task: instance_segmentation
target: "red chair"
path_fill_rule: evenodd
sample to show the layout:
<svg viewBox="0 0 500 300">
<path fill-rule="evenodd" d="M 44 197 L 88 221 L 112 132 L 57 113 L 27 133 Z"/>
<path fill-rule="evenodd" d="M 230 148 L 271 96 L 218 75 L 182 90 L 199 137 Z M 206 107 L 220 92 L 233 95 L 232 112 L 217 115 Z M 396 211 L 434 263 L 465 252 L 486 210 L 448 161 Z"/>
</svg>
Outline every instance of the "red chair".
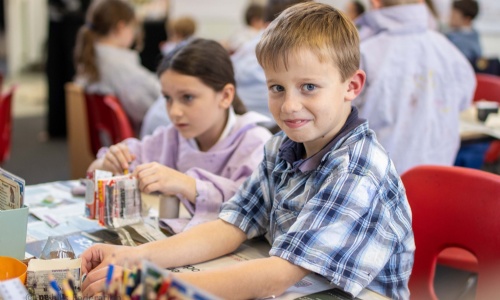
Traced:
<svg viewBox="0 0 500 300">
<path fill-rule="evenodd" d="M 476 74 L 477 85 L 474 96 L 473 101 L 485 100 L 499 102 L 500 104 L 500 76 L 491 75 L 487 74 Z M 499 159 L 500 155 L 500 141 L 493 141 L 484 156 L 484 162 L 490 163 L 494 163 Z"/>
<path fill-rule="evenodd" d="M 487 74 L 476 74 L 476 78 L 477 84 L 474 96 L 473 101 L 486 100 L 491 101 L 500 102 L 500 76 L 491 75 Z"/>
<path fill-rule="evenodd" d="M 12 133 L 12 99 L 16 88 L 14 85 L 8 92 L 0 97 L 0 164 L 7 160 L 10 156 L 11 141 Z"/>
<path fill-rule="evenodd" d="M 478 283 L 477 281 L 476 299 L 500 299 L 500 233 L 500 222 L 498 216 L 500 209 L 500 176 L 482 171 L 468 168 L 441 166 L 419 166 L 408 171 L 402 175 L 402 179 L 412 211 L 413 219 L 413 229 L 415 238 L 416 248 L 414 265 L 409 284 L 412 299 L 437 299 L 433 287 L 436 263 L 438 255 L 442 250 L 448 247 L 459 247 L 471 252 L 477 257 Z"/>
<path fill-rule="evenodd" d="M 116 97 L 108 95 L 90 94 L 85 95 L 86 100 L 89 132 L 92 152 L 96 155 L 98 150 L 104 146 L 109 146 L 118 143 L 127 138 L 135 136 L 129 121 L 120 103 Z"/>
</svg>

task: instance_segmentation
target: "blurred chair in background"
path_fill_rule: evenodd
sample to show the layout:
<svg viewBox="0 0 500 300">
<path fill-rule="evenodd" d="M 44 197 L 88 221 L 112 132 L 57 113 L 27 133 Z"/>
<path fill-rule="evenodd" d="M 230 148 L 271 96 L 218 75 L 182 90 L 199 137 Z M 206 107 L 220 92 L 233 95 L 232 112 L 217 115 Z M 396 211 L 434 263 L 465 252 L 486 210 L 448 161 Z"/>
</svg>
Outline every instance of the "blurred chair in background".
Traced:
<svg viewBox="0 0 500 300">
<path fill-rule="evenodd" d="M 1 95 L 0 100 L 0 164 L 7 160 L 10 156 L 10 152 L 12 135 L 12 101 L 16 86 L 12 86 L 7 93 Z"/>
<path fill-rule="evenodd" d="M 87 113 L 88 118 L 87 118 L 90 140 L 91 149 L 95 157 L 98 151 L 101 147 L 114 145 L 129 137 L 135 137 L 129 120 L 124 111 L 119 101 L 116 97 L 109 95 L 89 94 L 85 94 Z"/>
<path fill-rule="evenodd" d="M 412 211 L 416 248 L 414 265 L 409 284 L 412 299 L 437 299 L 434 290 L 433 283 L 438 255 L 440 265 L 442 259 L 446 258 L 449 247 L 457 253 L 461 253 L 461 257 L 450 258 L 447 265 L 464 270 L 471 265 L 470 260 L 478 260 L 472 265 L 478 275 L 476 299 L 496 299 L 500 293 L 500 256 L 498 251 L 500 247 L 500 222 L 498 222 L 498 211 L 500 211 L 500 176 L 483 171 L 458 167 L 438 166 L 420 166 L 409 170 L 401 176 Z M 462 251 L 458 252 L 459 247 L 470 252 Z"/>
<path fill-rule="evenodd" d="M 500 76 L 498 76 L 487 74 L 482 74 L 478 73 L 480 74 L 476 74 L 476 78 L 477 84 L 475 92 L 473 101 L 485 100 L 499 102 L 500 104 Z"/>
<path fill-rule="evenodd" d="M 482 73 L 500 76 L 500 61 L 498 58 L 494 57 L 494 58 L 478 58 L 473 66 L 476 73 Z"/>
<path fill-rule="evenodd" d="M 500 158 L 500 141 L 496 141 L 490 142 L 473 142 L 461 145 L 461 147 L 457 155 L 455 166 L 460 166 L 478 169 L 482 167 L 484 163 L 493 164 L 497 162 Z M 492 101 L 500 103 L 500 76 L 476 73 L 476 78 L 477 84 L 473 100 L 474 102 L 482 100 Z"/>
<path fill-rule="evenodd" d="M 76 179 L 85 177 L 87 168 L 95 158 L 91 150 L 88 124 L 87 119 L 87 110 L 83 88 L 75 83 L 70 82 L 65 85 L 66 101 L 66 114 L 68 150 L 70 163 L 70 171 L 71 179 Z"/>
</svg>

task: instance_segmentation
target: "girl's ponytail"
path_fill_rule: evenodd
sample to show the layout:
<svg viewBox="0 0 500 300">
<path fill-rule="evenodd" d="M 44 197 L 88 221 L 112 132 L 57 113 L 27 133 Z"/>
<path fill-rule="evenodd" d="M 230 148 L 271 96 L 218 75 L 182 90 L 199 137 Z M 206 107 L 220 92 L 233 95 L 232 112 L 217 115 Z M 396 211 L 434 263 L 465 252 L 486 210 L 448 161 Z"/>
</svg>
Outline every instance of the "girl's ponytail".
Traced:
<svg viewBox="0 0 500 300">
<path fill-rule="evenodd" d="M 78 33 L 77 40 L 75 48 L 75 57 L 74 57 L 76 69 L 77 76 L 81 76 L 89 83 L 99 81 L 99 73 L 96 62 L 96 56 L 95 52 L 94 45 L 96 41 L 96 35 L 92 31 L 90 24 L 86 24 L 80 28 Z"/>
<path fill-rule="evenodd" d="M 75 46 L 74 57 L 77 76 L 81 77 L 89 83 L 95 82 L 100 79 L 96 58 L 95 47 L 95 43 L 102 37 L 106 36 L 115 29 L 120 22 L 129 23 L 135 20 L 135 14 L 133 6 L 129 3 L 123 0 L 95 0 L 91 5 L 88 10 L 86 18 L 86 24 L 81 27 L 78 33 L 77 41 Z"/>
<path fill-rule="evenodd" d="M 241 115 L 245 114 L 247 112 L 247 108 L 237 94 L 235 92 L 235 95 L 232 104 L 233 109 L 236 114 Z"/>
</svg>

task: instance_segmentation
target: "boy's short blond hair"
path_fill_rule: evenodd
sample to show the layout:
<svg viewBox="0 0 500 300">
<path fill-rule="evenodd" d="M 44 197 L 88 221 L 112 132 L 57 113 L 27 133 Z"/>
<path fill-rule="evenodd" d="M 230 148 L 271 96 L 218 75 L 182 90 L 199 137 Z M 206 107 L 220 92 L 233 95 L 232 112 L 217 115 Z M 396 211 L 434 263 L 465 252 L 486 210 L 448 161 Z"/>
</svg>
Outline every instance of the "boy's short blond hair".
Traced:
<svg viewBox="0 0 500 300">
<path fill-rule="evenodd" d="M 191 36 L 195 33 L 196 29 L 196 23 L 193 18 L 192 18 L 188 16 L 183 16 L 185 17 L 180 17 L 171 21 L 167 27 L 169 26 L 168 31 L 169 29 L 172 34 L 176 34 L 179 37 L 183 39 L 189 38 Z"/>
<path fill-rule="evenodd" d="M 359 39 L 356 27 L 342 12 L 326 4 L 311 2 L 307 2 L 292 6 L 284 11 L 268 26 L 256 48 L 256 53 L 259 63 L 263 68 L 272 67 L 276 69 L 282 64 L 287 69 L 287 61 L 289 56 L 301 50 L 309 50 L 316 54 L 321 62 L 331 60 L 338 68 L 343 82 L 359 69 L 360 61 Z"/>
</svg>

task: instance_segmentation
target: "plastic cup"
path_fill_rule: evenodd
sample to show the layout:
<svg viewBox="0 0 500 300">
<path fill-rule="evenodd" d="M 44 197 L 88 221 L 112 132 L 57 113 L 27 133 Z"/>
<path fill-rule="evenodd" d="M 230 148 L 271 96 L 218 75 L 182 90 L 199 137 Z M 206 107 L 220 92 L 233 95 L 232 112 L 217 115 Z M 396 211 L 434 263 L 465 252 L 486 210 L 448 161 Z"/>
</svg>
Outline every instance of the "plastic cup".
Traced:
<svg viewBox="0 0 500 300">
<path fill-rule="evenodd" d="M 25 284 L 26 279 L 27 267 L 24 263 L 17 259 L 12 257 L 4 256 L 0 256 L 0 281 L 17 278 L 24 284 Z"/>
<path fill-rule="evenodd" d="M 178 218 L 179 216 L 179 204 L 180 200 L 175 196 L 170 196 L 160 195 L 159 204 L 159 218 L 161 219 L 165 219 Z"/>
<path fill-rule="evenodd" d="M 68 258 L 73 259 L 75 258 L 75 254 L 73 249 L 67 238 L 64 236 L 50 236 L 47 241 L 41 253 L 40 259 L 46 259 L 44 260 L 53 259 Z"/>
</svg>

